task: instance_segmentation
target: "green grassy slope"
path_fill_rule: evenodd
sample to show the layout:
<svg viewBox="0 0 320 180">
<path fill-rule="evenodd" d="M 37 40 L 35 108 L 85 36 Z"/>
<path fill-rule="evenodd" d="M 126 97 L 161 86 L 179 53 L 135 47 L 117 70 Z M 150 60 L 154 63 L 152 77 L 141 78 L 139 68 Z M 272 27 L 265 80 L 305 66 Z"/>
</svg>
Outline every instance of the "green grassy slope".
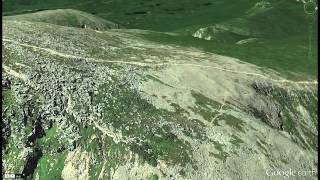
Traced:
<svg viewBox="0 0 320 180">
<path fill-rule="evenodd" d="M 265 8 L 258 5 L 253 6 L 246 11 L 243 16 L 235 18 L 216 24 L 214 23 L 208 26 L 204 25 L 199 27 L 198 25 L 178 30 L 176 36 L 159 34 L 155 34 L 146 37 L 152 40 L 163 43 L 175 44 L 181 46 L 196 47 L 207 51 L 234 57 L 258 65 L 258 66 L 271 68 L 282 73 L 291 79 L 306 79 L 310 78 L 315 79 L 318 73 L 317 66 L 317 58 L 318 54 L 317 49 L 317 17 L 308 15 L 304 12 L 302 4 L 292 1 L 281 1 L 268 4 Z M 197 32 L 198 29 L 199 35 L 202 39 L 209 37 L 213 40 L 209 41 L 189 37 L 191 33 Z M 203 32 L 199 31 L 200 28 L 206 28 Z M 245 42 L 251 39 L 254 41 Z"/>
<path fill-rule="evenodd" d="M 316 40 L 312 38 L 311 43 L 312 47 L 309 49 L 309 37 L 289 37 L 291 38 L 273 40 L 263 39 L 257 42 L 238 45 L 234 43 L 224 43 L 212 41 L 209 41 L 188 36 L 177 36 L 158 33 L 151 34 L 145 35 L 145 37 L 153 41 L 187 47 L 195 47 L 206 51 L 228 56 L 235 57 L 247 62 L 255 64 L 259 66 L 273 69 L 281 73 L 290 79 L 315 79 L 318 71 L 317 66 L 317 47 Z"/>
</svg>

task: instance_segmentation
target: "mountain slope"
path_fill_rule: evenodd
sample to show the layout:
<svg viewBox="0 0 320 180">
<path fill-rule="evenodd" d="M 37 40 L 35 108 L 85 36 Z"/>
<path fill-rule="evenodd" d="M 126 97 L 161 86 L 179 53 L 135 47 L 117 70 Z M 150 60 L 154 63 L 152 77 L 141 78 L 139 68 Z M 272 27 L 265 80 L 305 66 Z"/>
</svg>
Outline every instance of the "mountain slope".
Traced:
<svg viewBox="0 0 320 180">
<path fill-rule="evenodd" d="M 200 0 L 196 1 L 184 0 L 175 1 L 159 0 L 152 1 L 138 0 L 133 1 L 121 0 L 93 0 L 89 1 L 85 0 L 71 0 L 67 1 L 61 0 L 52 1 L 48 0 L 33 0 L 33 2 L 21 0 L 14 1 L 4 0 L 4 11 L 3 15 L 11 15 L 22 14 L 41 10 L 70 9 L 75 9 L 92 14 L 105 19 L 115 22 L 123 27 L 153 30 L 160 31 L 171 31 L 197 24 L 200 25 L 221 22 L 231 18 L 234 18 L 240 15 L 247 9 L 253 6 L 255 1 L 249 0 L 244 0 L 240 1 L 236 0 L 230 0 L 226 1 L 222 0 Z"/>
<path fill-rule="evenodd" d="M 194 36 L 201 38 L 208 39 L 215 39 L 219 40 L 229 36 L 235 36 L 234 42 L 247 38 L 283 39 L 292 36 L 301 36 L 308 31 L 308 26 L 310 21 L 303 10 L 303 4 L 298 2 L 290 1 L 284 1 L 275 3 L 271 3 L 268 1 L 260 1 L 246 11 L 242 17 L 238 17 L 206 28 L 196 32 Z M 202 37 L 201 33 L 206 33 L 206 37 Z M 219 33 L 224 33 L 220 37 Z M 225 35 L 225 33 L 229 33 L 229 35 Z M 235 38 L 238 36 L 240 39 Z"/>
<path fill-rule="evenodd" d="M 114 23 L 88 13 L 82 12 L 77 10 L 67 9 L 59 9 L 55 10 L 46 10 L 34 13 L 10 16 L 6 16 L 2 19 L 7 20 L 25 21 L 38 22 L 42 22 L 54 24 L 64 26 L 76 27 L 80 27 L 84 28 L 84 27 L 93 29 L 104 30 L 112 28 L 118 28 L 117 24 Z"/>
<path fill-rule="evenodd" d="M 3 15 L 13 15 L 41 11 L 45 9 L 75 9 L 92 14 L 98 17 L 115 22 L 123 28 L 133 28 L 175 33 L 175 35 L 153 33 L 152 36 L 148 36 L 149 39 L 161 43 L 200 48 L 206 51 L 237 58 L 256 65 L 273 69 L 283 74 L 288 78 L 295 80 L 301 80 L 316 79 L 317 73 L 317 16 L 312 16 L 307 14 L 304 9 L 304 5 L 301 1 L 283 0 L 282 1 L 274 0 L 263 1 L 259 0 L 244 0 L 240 1 L 234 0 L 208 0 L 194 1 L 184 0 L 179 2 L 162 0 L 152 1 L 146 1 L 142 0 L 134 1 L 116 0 L 112 1 L 106 0 L 82 1 L 61 1 L 33 0 L 32 2 L 16 1 L 8 1 L 4 0 L 4 11 Z M 203 37 L 207 36 L 217 40 L 211 42 L 201 41 L 203 39 L 193 38 L 192 34 L 198 37 Z"/>
<path fill-rule="evenodd" d="M 142 37 L 152 35 L 156 32 L 139 30 L 113 30 L 103 31 L 59 26 L 48 23 L 4 20 L 3 52 L 4 50 L 3 73 L 6 79 L 4 125 L 6 123 L 4 153 L 4 172 L 23 172 L 30 178 L 51 179 L 94 179 L 98 177 L 105 179 L 159 179 L 215 179 L 222 178 L 261 179 L 268 178 L 264 170 L 276 167 L 280 169 L 299 169 L 302 162 L 307 169 L 315 169 L 317 165 L 317 81 L 296 81 L 288 80 L 280 73 L 232 58 L 196 49 L 153 42 Z"/>
</svg>

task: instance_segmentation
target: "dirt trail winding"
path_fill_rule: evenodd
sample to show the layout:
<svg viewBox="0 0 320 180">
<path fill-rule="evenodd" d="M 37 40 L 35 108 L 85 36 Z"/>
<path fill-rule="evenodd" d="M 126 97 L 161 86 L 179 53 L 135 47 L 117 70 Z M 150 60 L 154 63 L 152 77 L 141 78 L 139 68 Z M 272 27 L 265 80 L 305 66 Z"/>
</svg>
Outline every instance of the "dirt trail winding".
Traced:
<svg viewBox="0 0 320 180">
<path fill-rule="evenodd" d="M 50 54 L 58 56 L 65 58 L 74 59 L 82 59 L 88 62 L 103 63 L 109 63 L 126 64 L 135 65 L 144 67 L 163 66 L 189 66 L 205 68 L 210 68 L 218 70 L 237 74 L 241 74 L 251 76 L 255 76 L 275 82 L 283 84 L 294 84 L 313 85 L 317 85 L 318 81 L 317 80 L 311 81 L 294 81 L 283 79 L 280 80 L 276 79 L 272 79 L 262 74 L 238 71 L 227 69 L 215 66 L 211 66 L 198 64 L 188 63 L 156 63 L 152 62 L 146 63 L 147 62 L 127 61 L 117 61 L 101 59 L 98 59 L 86 57 L 82 57 L 68 54 L 59 52 L 55 50 L 32 45 L 24 43 L 20 43 L 20 42 L 5 38 L 3 38 L 4 43 L 5 42 L 10 42 L 25 47 L 34 48 L 32 49 L 44 51 Z"/>
</svg>

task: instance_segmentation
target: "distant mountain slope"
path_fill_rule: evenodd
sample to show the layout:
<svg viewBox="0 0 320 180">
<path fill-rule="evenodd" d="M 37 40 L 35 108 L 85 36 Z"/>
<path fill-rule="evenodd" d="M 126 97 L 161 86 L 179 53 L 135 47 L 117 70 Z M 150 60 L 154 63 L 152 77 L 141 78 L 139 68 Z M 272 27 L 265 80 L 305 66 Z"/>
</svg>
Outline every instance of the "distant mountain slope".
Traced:
<svg viewBox="0 0 320 180">
<path fill-rule="evenodd" d="M 317 59 L 318 55 L 317 46 L 318 39 L 317 14 L 311 15 L 306 13 L 302 2 L 287 0 L 282 1 L 263 1 L 255 2 L 249 7 L 242 14 L 235 18 L 232 18 L 216 23 L 213 19 L 211 23 L 201 25 L 197 24 L 179 29 L 173 32 L 177 35 L 173 35 L 154 34 L 148 37 L 151 40 L 163 43 L 172 44 L 183 46 L 200 48 L 207 51 L 238 58 L 244 61 L 252 63 L 262 67 L 271 68 L 288 76 L 286 77 L 294 79 L 316 78 L 318 73 L 317 66 Z"/>
<path fill-rule="evenodd" d="M 111 20 L 124 27 L 129 28 L 146 29 L 160 31 L 171 31 L 197 24 L 199 25 L 222 22 L 231 18 L 237 17 L 243 14 L 248 8 L 252 7 L 257 0 L 227 0 L 199 0 L 195 1 L 187 0 L 157 0 L 153 1 L 139 0 L 88 0 L 57 0 L 53 1 L 49 0 L 34 0 L 30 1 L 18 0 L 14 1 L 8 0 L 4 0 L 4 15 L 13 15 L 41 10 L 67 9 L 75 9 L 92 14 L 96 15 L 107 20 Z"/>
<path fill-rule="evenodd" d="M 241 17 L 235 18 L 224 22 L 200 29 L 196 32 L 194 34 L 195 37 L 203 38 L 209 40 L 214 40 L 222 42 L 227 41 L 231 41 L 236 42 L 248 38 L 282 39 L 287 38 L 293 36 L 302 36 L 308 33 L 310 21 L 303 9 L 303 4 L 301 3 L 290 1 L 285 1 L 278 3 L 273 4 L 268 1 L 260 1 L 251 8 L 247 10 L 245 15 Z M 313 21 L 316 23 L 316 20 Z"/>
<path fill-rule="evenodd" d="M 105 31 L 59 26 L 47 23 L 5 20 L 4 24 L 3 47 L 3 86 L 4 90 L 3 135 L 3 172 L 25 173 L 31 179 L 120 179 L 209 179 L 267 179 L 266 170 L 276 167 L 280 169 L 300 169 L 302 164 L 308 170 L 315 169 L 318 165 L 316 148 L 318 135 L 317 106 L 317 81 L 291 81 L 284 78 L 277 72 L 225 56 L 222 56 L 197 49 L 152 42 L 140 36 L 155 33 L 151 31 L 118 29 Z"/>
<path fill-rule="evenodd" d="M 10 16 L 6 16 L 2 18 L 5 20 L 30 21 L 35 22 L 42 22 L 71 27 L 80 27 L 85 28 L 83 27 L 100 30 L 104 30 L 112 28 L 116 28 L 119 26 L 118 25 L 114 23 L 93 15 L 88 13 L 76 10 L 68 9 L 59 9 L 55 10 L 46 10 L 33 13 Z"/>
</svg>

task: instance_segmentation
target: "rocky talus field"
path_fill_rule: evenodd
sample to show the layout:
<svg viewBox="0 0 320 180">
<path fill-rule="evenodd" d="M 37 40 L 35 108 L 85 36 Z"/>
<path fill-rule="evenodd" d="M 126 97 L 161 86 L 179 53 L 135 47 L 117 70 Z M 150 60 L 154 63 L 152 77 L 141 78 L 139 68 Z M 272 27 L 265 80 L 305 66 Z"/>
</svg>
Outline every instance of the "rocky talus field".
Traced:
<svg viewBox="0 0 320 180">
<path fill-rule="evenodd" d="M 318 36 L 307 29 L 317 32 L 316 25 L 310 26 L 310 17 L 305 14 L 302 1 L 242 1 L 234 16 L 222 11 L 213 11 L 215 7 L 233 7 L 232 2 L 222 1 L 203 2 L 200 9 L 194 10 L 195 17 L 200 18 L 200 12 L 216 12 L 220 22 L 215 22 L 212 14 L 212 23 L 202 20 L 198 23 L 187 15 L 184 21 L 178 12 L 189 14 L 193 8 L 186 5 L 184 10 L 168 5 L 175 14 L 177 24 L 168 25 L 166 30 L 166 15 L 162 14 L 161 6 L 167 2 L 158 0 L 160 10 L 144 13 L 139 10 L 117 17 L 121 10 L 114 1 L 99 0 L 95 7 L 112 6 L 110 15 L 100 12 L 93 13 L 90 5 L 79 3 L 73 7 L 67 3 L 42 5 L 40 1 L 35 5 L 31 4 L 7 3 L 7 14 L 3 14 L 2 76 L 2 173 L 20 173 L 25 175 L 25 179 L 45 180 L 106 179 L 146 179 L 229 180 L 283 179 L 283 176 L 269 177 L 265 171 L 277 169 L 313 170 L 318 168 L 318 109 L 317 55 L 315 42 Z M 153 23 L 154 30 L 148 25 L 153 17 L 155 23 L 164 22 L 163 26 Z M 316 174 L 307 179 L 318 179 Z M 35 11 L 25 12 L 32 7 Z M 124 16 L 130 16 L 127 23 Z"/>
</svg>

